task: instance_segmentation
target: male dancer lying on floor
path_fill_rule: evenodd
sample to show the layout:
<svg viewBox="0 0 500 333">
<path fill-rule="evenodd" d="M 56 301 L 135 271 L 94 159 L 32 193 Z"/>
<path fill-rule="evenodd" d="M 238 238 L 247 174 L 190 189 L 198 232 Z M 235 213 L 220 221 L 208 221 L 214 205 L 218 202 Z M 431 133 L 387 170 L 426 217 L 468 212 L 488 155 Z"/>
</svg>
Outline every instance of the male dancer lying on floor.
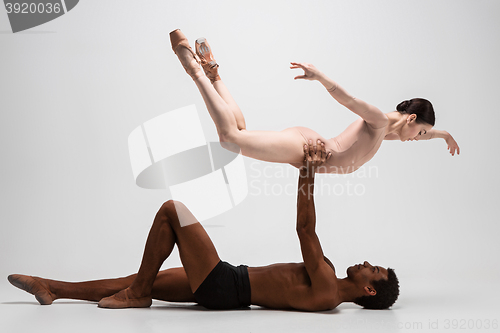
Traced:
<svg viewBox="0 0 500 333">
<path fill-rule="evenodd" d="M 396 300 L 399 293 L 398 280 L 393 270 L 371 265 L 367 262 L 349 267 L 346 278 L 338 279 L 332 264 L 323 254 L 319 240 L 315 232 L 315 211 L 313 198 L 315 169 L 326 160 L 325 146 L 318 142 L 318 150 L 310 143 L 304 146 L 305 158 L 304 166 L 300 171 L 298 188 L 297 221 L 296 227 L 304 263 L 283 263 L 260 267 L 234 266 L 221 261 L 213 244 L 202 226 L 182 203 L 170 200 L 163 204 L 156 215 L 146 243 L 143 259 L 138 273 L 124 278 L 71 283 L 21 275 L 11 275 L 7 278 L 15 286 L 35 295 L 40 304 L 51 304 L 54 300 L 63 298 L 98 301 L 98 307 L 111 308 L 150 307 L 153 299 L 177 302 L 196 302 L 209 309 L 229 309 L 254 305 L 278 309 L 292 309 L 308 311 L 317 311 L 333 309 L 343 302 L 354 302 L 367 308 L 381 309 L 390 307 Z M 183 267 L 159 271 L 163 262 L 170 254 L 175 244 L 177 244 Z"/>
</svg>

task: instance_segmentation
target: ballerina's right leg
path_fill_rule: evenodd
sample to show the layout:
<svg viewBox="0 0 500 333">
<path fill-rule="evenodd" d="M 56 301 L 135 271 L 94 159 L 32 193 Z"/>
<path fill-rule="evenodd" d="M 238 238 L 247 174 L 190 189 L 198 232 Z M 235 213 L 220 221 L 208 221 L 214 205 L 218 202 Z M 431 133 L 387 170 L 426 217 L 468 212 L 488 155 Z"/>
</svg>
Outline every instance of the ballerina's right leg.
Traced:
<svg viewBox="0 0 500 333">
<path fill-rule="evenodd" d="M 214 57 L 211 47 L 205 38 L 201 37 L 196 40 L 195 45 L 196 53 L 200 61 L 200 64 L 206 75 L 210 80 L 215 89 L 229 107 L 236 120 L 238 130 L 246 129 L 245 119 L 239 107 L 222 81 L 218 71 L 219 66 Z"/>
<path fill-rule="evenodd" d="M 228 106 L 231 112 L 235 117 L 238 130 L 246 130 L 246 125 L 245 120 L 241 110 L 229 92 L 222 80 L 218 80 L 213 83 L 213 86 L 217 92 L 226 103 Z"/>
</svg>

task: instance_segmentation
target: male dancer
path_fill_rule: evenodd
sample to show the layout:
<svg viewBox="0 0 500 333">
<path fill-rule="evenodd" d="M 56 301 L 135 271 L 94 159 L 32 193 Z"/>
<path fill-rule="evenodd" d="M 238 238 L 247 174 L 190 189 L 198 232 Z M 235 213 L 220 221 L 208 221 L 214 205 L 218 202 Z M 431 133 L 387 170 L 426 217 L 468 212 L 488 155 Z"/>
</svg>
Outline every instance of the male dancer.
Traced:
<svg viewBox="0 0 500 333">
<path fill-rule="evenodd" d="M 279 263 L 261 267 L 233 266 L 221 260 L 212 242 L 202 226 L 182 203 L 169 200 L 161 206 L 155 218 L 147 240 L 139 273 L 122 278 L 73 283 L 15 274 L 7 278 L 15 286 L 33 294 L 41 305 L 51 304 L 54 300 L 64 298 L 97 301 L 100 308 L 150 307 L 153 299 L 177 302 L 195 302 L 209 309 L 230 309 L 254 305 L 277 309 L 292 309 L 306 311 L 319 311 L 332 309 L 344 302 L 354 302 L 366 308 L 381 309 L 390 307 L 397 299 L 399 292 L 398 280 L 393 270 L 371 265 L 367 262 L 348 267 L 346 278 L 338 279 L 334 267 L 324 255 L 315 231 L 314 184 L 315 169 L 327 160 L 325 145 L 318 140 L 318 145 L 314 147 L 311 141 L 304 148 L 305 160 L 299 177 L 296 227 L 304 263 Z M 175 244 L 177 244 L 183 267 L 159 271 L 163 262 L 170 254 Z"/>
</svg>

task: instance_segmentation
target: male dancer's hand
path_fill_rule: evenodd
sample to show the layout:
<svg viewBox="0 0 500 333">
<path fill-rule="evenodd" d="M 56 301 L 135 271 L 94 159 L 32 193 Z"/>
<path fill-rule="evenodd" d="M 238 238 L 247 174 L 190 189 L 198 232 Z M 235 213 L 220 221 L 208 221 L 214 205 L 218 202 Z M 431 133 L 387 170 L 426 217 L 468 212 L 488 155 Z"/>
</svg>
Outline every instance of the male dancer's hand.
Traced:
<svg viewBox="0 0 500 333">
<path fill-rule="evenodd" d="M 325 144 L 319 140 L 317 140 L 317 145 L 313 146 L 312 140 L 309 140 L 308 145 L 305 144 L 303 148 L 304 150 L 304 158 L 303 165 L 300 170 L 301 176 L 314 175 L 319 169 L 331 156 L 331 152 L 326 152 Z"/>
</svg>

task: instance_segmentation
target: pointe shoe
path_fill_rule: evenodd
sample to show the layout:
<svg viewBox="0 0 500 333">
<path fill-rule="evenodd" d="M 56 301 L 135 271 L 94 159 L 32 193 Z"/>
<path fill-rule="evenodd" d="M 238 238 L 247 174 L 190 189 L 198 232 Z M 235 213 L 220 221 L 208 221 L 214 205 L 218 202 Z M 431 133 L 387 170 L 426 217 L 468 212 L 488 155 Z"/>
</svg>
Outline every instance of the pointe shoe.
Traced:
<svg viewBox="0 0 500 333">
<path fill-rule="evenodd" d="M 179 29 L 170 32 L 170 37 L 172 48 L 174 52 L 178 57 L 182 65 L 188 74 L 195 80 L 203 75 L 199 66 L 200 61 L 190 46 L 188 41 L 184 34 Z M 182 48 L 187 49 L 195 60 L 198 65 L 194 66 L 193 67 L 191 58 L 187 59 L 179 55 L 179 52 Z"/>
<path fill-rule="evenodd" d="M 152 303 L 152 298 L 149 296 L 138 298 L 130 298 L 129 296 L 130 292 L 129 288 L 127 288 L 109 297 L 104 298 L 99 301 L 98 307 L 105 308 L 119 309 L 124 308 L 143 308 L 150 307 Z M 121 296 L 118 298 L 117 296 Z"/>
<path fill-rule="evenodd" d="M 200 60 L 201 65 L 206 75 L 210 80 L 212 84 L 216 81 L 221 79 L 218 73 L 218 69 L 219 65 L 216 62 L 211 51 L 211 48 L 205 38 L 201 37 L 196 40 L 195 45 L 196 53 Z"/>
<path fill-rule="evenodd" d="M 48 305 L 52 304 L 53 300 L 56 298 L 54 294 L 49 291 L 39 280 L 39 278 L 35 277 L 17 274 L 13 274 L 8 276 L 9 282 L 16 287 L 25 291 L 35 296 L 38 302 L 42 305 Z"/>
</svg>

